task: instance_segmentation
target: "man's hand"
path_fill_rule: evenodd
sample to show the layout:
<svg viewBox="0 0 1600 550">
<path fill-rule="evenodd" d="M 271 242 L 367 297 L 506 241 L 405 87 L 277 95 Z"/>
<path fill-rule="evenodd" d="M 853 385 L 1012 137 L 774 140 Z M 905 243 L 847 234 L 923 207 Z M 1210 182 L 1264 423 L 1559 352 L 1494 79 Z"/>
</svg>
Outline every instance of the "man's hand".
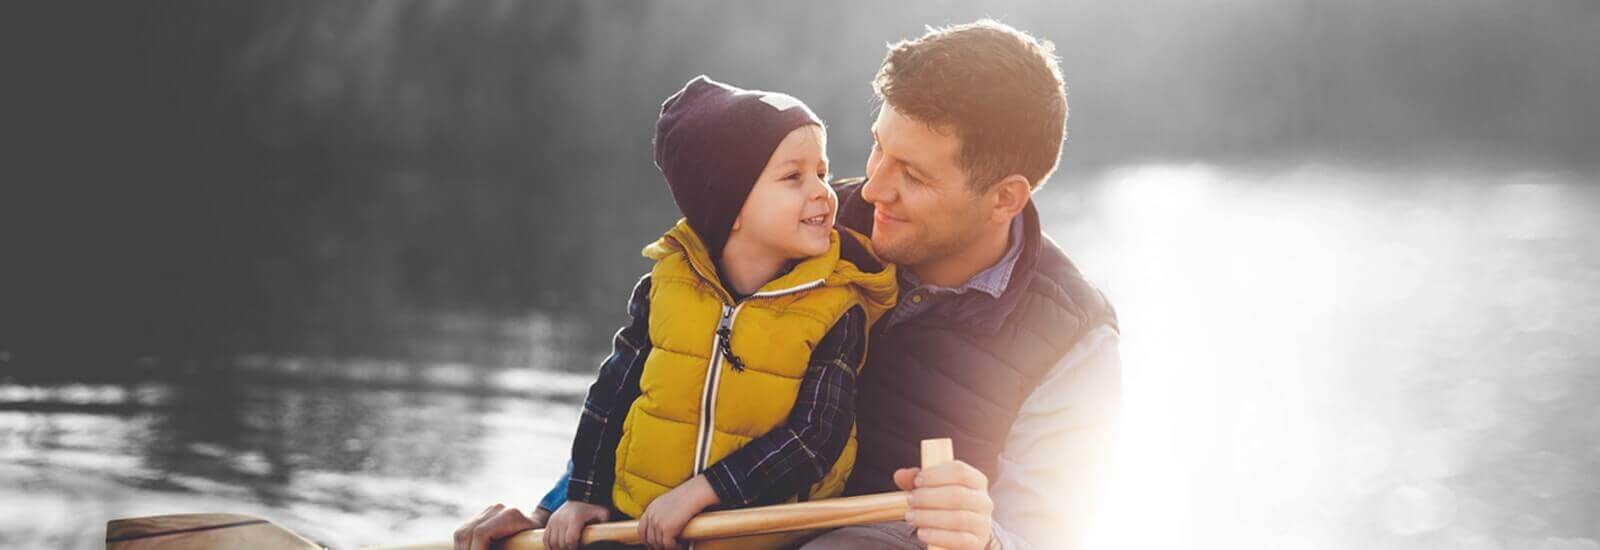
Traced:
<svg viewBox="0 0 1600 550">
<path fill-rule="evenodd" d="M 657 550 L 677 550 L 683 547 L 679 542 L 678 537 L 689 520 L 703 509 L 717 503 L 719 499 L 704 476 L 698 475 L 651 502 L 639 520 L 639 534 L 649 548 Z"/>
<path fill-rule="evenodd" d="M 586 525 L 604 521 L 610 517 L 609 509 L 603 506 L 578 501 L 568 500 L 556 511 L 551 515 L 544 532 L 543 541 L 545 547 L 554 550 L 575 550 L 580 547 L 582 531 Z"/>
<path fill-rule="evenodd" d="M 532 519 L 516 508 L 497 503 L 491 506 L 464 524 L 454 532 L 454 550 L 486 550 L 493 541 L 507 537 L 519 532 L 541 527 L 547 516 L 537 509 Z"/>
<path fill-rule="evenodd" d="M 988 493 L 986 476 L 975 468 L 961 461 L 952 461 L 926 469 L 910 468 L 896 470 L 893 480 L 900 489 L 910 491 L 909 503 L 911 510 L 906 513 L 905 521 L 917 530 L 917 537 L 928 545 L 941 547 L 950 550 L 979 550 L 985 548 L 992 537 L 992 522 L 993 502 Z"/>
</svg>

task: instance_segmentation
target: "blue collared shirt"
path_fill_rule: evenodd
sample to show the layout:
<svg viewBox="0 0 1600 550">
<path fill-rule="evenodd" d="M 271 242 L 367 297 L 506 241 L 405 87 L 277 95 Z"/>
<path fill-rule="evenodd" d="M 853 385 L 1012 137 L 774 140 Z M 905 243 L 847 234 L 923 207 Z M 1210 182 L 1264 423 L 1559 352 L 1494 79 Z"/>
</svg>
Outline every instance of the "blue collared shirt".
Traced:
<svg viewBox="0 0 1600 550">
<path fill-rule="evenodd" d="M 921 284 L 907 268 L 899 270 L 902 284 L 899 300 L 886 321 L 890 327 L 927 311 L 943 300 L 972 291 L 982 292 L 996 298 L 1000 298 L 1010 283 L 1012 274 L 1020 257 L 1025 237 L 1023 215 L 1016 215 L 1011 223 L 1008 236 L 1009 243 L 1005 254 L 994 264 L 975 275 L 959 287 L 952 288 L 929 284 Z"/>
</svg>

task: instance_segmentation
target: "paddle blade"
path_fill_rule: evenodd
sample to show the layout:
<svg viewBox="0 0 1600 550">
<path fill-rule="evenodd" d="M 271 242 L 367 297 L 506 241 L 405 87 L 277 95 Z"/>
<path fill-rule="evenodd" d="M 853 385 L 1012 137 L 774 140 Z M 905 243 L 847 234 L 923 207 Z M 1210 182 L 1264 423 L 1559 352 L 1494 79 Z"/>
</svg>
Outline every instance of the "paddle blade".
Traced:
<svg viewBox="0 0 1600 550">
<path fill-rule="evenodd" d="M 319 550 L 323 547 L 283 527 L 264 519 L 246 515 L 209 513 L 205 514 L 181 514 L 120 519 L 107 522 L 106 550 L 195 550 L 237 548 L 257 548 L 267 550 Z"/>
</svg>

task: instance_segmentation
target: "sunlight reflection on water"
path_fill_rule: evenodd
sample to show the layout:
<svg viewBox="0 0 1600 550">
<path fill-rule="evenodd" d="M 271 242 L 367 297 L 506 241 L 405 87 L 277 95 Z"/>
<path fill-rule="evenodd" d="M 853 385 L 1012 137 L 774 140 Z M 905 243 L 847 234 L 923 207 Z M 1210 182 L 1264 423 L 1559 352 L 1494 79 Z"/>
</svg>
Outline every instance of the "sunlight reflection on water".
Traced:
<svg viewBox="0 0 1600 550">
<path fill-rule="evenodd" d="M 466 509 L 494 499 L 530 506 L 561 469 L 577 414 L 574 395 L 543 393 L 487 396 L 456 391 L 367 389 L 345 386 L 323 387 L 277 382 L 235 385 L 218 383 L 163 387 L 74 384 L 56 387 L 0 386 L 0 532 L 0 547 L 100 547 L 104 520 L 117 517 L 201 511 L 249 513 L 269 517 L 315 539 L 338 546 L 437 539 L 451 531 Z M 567 374 L 523 373 L 513 376 L 528 384 L 567 389 L 582 387 L 586 377 Z"/>
<path fill-rule="evenodd" d="M 1571 175 L 1539 173 L 1383 173 L 1324 166 L 1261 170 L 1200 165 L 1142 165 L 1111 170 L 1082 184 L 1056 183 L 1037 197 L 1049 232 L 1112 298 L 1122 319 L 1125 390 L 1124 433 L 1118 473 L 1094 534 L 1097 548 L 1341 548 L 1600 549 L 1600 404 L 1600 341 L 1600 253 L 1595 182 Z M 531 506 L 561 469 L 587 375 L 440 365 L 419 371 L 383 361 L 246 357 L 240 372 L 270 377 L 271 383 L 0 386 L 0 546 L 98 547 L 106 518 L 173 512 L 228 511 L 266 515 L 320 540 L 341 545 L 443 539 L 461 518 L 496 500 Z M 481 385 L 506 390 L 486 396 L 470 392 Z"/>
<path fill-rule="evenodd" d="M 1572 176 L 1544 174 L 1383 174 L 1320 166 L 1256 172 L 1201 165 L 1153 165 L 1113 170 L 1094 184 L 1043 196 L 1057 214 L 1046 227 L 1114 300 L 1122 320 L 1126 391 L 1124 439 L 1116 487 L 1094 533 L 1097 548 L 1577 548 L 1600 538 L 1597 432 L 1583 420 L 1600 414 L 1595 330 L 1600 323 L 1594 284 L 1600 277 L 1593 213 L 1600 195 Z"/>
</svg>

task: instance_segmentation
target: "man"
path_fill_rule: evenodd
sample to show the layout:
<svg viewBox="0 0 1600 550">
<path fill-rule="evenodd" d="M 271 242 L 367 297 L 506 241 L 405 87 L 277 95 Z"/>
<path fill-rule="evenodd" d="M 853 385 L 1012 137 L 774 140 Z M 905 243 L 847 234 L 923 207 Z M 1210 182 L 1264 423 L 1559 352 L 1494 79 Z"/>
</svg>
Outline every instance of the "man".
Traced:
<svg viewBox="0 0 1600 550">
<path fill-rule="evenodd" d="M 1120 363 L 1115 313 L 1106 298 L 1081 276 L 1061 249 L 1043 233 L 1031 196 L 1055 169 L 1064 135 L 1067 106 L 1053 46 L 1000 23 L 983 21 L 940 29 L 892 46 L 872 85 L 883 104 L 872 127 L 874 142 L 865 180 L 840 182 L 840 223 L 869 234 L 878 255 L 901 266 L 901 302 L 875 329 L 857 388 L 859 451 L 846 495 L 910 489 L 912 509 L 904 521 L 837 529 L 803 545 L 810 550 L 857 548 L 1065 548 L 1079 546 L 1114 445 L 1120 401 Z M 457 531 L 457 548 L 481 548 L 486 541 L 537 526 L 537 521 L 497 504 Z M 923 471 L 916 469 L 921 438 L 953 437 L 957 461 Z"/>
</svg>

